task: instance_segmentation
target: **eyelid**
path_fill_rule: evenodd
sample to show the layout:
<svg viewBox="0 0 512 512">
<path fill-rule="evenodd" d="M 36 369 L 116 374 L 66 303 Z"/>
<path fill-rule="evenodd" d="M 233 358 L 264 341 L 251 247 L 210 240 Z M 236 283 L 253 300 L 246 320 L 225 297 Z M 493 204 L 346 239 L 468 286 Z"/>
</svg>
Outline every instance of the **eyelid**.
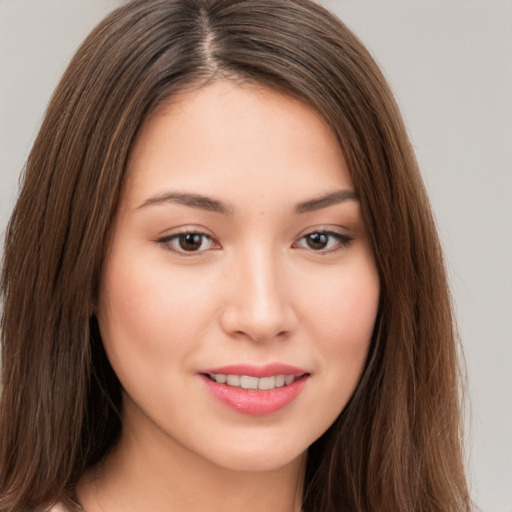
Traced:
<svg viewBox="0 0 512 512">
<path fill-rule="evenodd" d="M 215 237 L 202 228 L 191 226 L 177 228 L 172 232 L 158 238 L 154 241 L 166 250 L 179 255 L 180 256 L 189 257 L 202 255 L 206 252 L 221 248 L 219 243 Z M 188 235 L 198 235 L 211 241 L 211 242 L 218 247 L 214 247 L 193 251 L 189 251 L 182 249 L 170 247 L 173 240 L 179 240 L 179 236 L 184 236 Z"/>
<path fill-rule="evenodd" d="M 217 239 L 203 228 L 194 226 L 184 226 L 179 228 L 175 228 L 172 232 L 158 238 L 154 241 L 168 251 L 183 256 L 188 257 L 201 255 L 208 251 L 220 249 L 222 248 Z M 345 229 L 338 226 L 316 226 L 308 229 L 300 234 L 292 245 L 292 247 L 306 250 L 319 255 L 331 254 L 350 246 L 354 239 L 354 237 L 346 233 Z M 209 247 L 205 249 L 187 251 L 187 250 L 174 247 L 171 247 L 171 242 L 189 234 L 198 235 L 210 241 L 215 247 Z M 320 234 L 337 239 L 337 244 L 333 247 L 329 247 L 325 249 L 317 249 L 310 247 L 305 247 L 298 244 L 307 237 L 315 234 Z"/>
<path fill-rule="evenodd" d="M 325 255 L 332 254 L 338 251 L 349 247 L 354 240 L 354 236 L 350 235 L 342 227 L 324 226 L 318 226 L 313 228 L 309 228 L 305 232 L 301 233 L 292 246 L 296 246 L 300 241 L 313 234 L 321 234 L 335 238 L 338 242 L 334 248 L 322 249 L 316 250 L 312 248 L 304 247 L 299 246 L 295 248 L 303 249 L 319 255 Z"/>
</svg>

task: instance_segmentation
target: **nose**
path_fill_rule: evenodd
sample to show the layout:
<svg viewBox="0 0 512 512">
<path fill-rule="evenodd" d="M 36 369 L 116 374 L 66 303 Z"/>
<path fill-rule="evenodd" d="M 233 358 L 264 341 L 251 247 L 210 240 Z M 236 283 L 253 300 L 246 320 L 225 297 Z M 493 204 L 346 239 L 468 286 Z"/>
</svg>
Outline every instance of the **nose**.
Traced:
<svg viewBox="0 0 512 512">
<path fill-rule="evenodd" d="M 259 342 L 264 342 L 279 338 L 286 338 L 293 332 L 297 324 L 297 317 L 294 310 L 290 287 L 283 262 L 269 250 L 249 254 L 230 267 L 227 277 L 227 282 L 223 284 L 226 290 L 226 301 L 220 315 L 221 328 L 230 335 Z"/>
</svg>

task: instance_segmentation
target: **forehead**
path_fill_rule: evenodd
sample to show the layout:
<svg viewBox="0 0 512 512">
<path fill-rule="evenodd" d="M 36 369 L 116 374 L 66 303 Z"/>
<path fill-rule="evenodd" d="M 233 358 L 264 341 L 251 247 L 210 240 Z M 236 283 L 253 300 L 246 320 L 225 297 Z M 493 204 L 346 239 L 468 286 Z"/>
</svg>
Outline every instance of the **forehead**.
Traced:
<svg viewBox="0 0 512 512">
<path fill-rule="evenodd" d="M 186 189 L 193 187 L 197 192 L 233 195 L 252 192 L 269 193 L 274 190 L 291 192 L 296 184 L 303 190 L 308 188 L 323 192 L 325 188 L 352 188 L 352 183 L 343 154 L 336 137 L 324 119 L 310 106 L 296 99 L 265 87 L 250 85 L 241 86 L 228 81 L 217 81 L 203 87 L 180 93 L 169 102 L 158 107 L 143 124 L 134 142 L 128 168 L 127 192 L 140 196 L 154 193 L 163 188 Z"/>
</svg>

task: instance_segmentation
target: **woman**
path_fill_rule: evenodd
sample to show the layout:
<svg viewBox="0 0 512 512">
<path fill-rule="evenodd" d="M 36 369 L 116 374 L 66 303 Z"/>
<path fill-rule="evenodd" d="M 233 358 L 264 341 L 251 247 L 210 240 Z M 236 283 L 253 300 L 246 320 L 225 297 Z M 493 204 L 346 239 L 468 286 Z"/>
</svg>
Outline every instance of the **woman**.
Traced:
<svg viewBox="0 0 512 512">
<path fill-rule="evenodd" d="M 462 463 L 455 336 L 442 257 L 428 202 L 398 109 L 378 68 L 356 37 L 326 10 L 306 0 L 138 0 L 114 12 L 84 41 L 55 92 L 28 162 L 22 191 L 8 229 L 2 283 L 5 307 L 2 322 L 3 358 L 0 463 L 1 511 L 56 509 L 96 511 L 258 509 L 291 511 L 386 510 L 470 510 Z"/>
</svg>

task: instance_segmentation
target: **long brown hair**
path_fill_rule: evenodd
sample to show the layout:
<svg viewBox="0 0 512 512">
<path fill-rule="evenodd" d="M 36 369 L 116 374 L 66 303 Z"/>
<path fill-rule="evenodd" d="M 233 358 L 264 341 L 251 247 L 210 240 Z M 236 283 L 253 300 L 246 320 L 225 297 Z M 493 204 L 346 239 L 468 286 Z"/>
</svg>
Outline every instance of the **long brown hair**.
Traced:
<svg viewBox="0 0 512 512">
<path fill-rule="evenodd" d="M 94 303 L 131 146 L 140 124 L 155 107 L 186 87 L 198 87 L 218 78 L 261 84 L 305 101 L 320 111 L 337 136 L 349 166 L 373 246 L 381 283 L 381 301 L 367 366 L 353 398 L 331 428 L 309 448 L 303 508 L 306 512 L 363 511 L 455 511 L 471 509 L 462 461 L 458 362 L 450 301 L 440 247 L 428 201 L 398 108 L 378 67 L 358 39 L 334 15 L 308 0 L 136 0 L 115 11 L 92 32 L 75 56 L 53 96 L 25 169 L 23 187 L 7 230 L 2 278 L 4 309 L 2 321 L 2 391 L 0 421 L 0 509 L 4 512 L 39 510 L 69 495 L 83 471 L 100 460 L 120 434 L 120 386 L 106 358 L 91 307 Z"/>
</svg>

